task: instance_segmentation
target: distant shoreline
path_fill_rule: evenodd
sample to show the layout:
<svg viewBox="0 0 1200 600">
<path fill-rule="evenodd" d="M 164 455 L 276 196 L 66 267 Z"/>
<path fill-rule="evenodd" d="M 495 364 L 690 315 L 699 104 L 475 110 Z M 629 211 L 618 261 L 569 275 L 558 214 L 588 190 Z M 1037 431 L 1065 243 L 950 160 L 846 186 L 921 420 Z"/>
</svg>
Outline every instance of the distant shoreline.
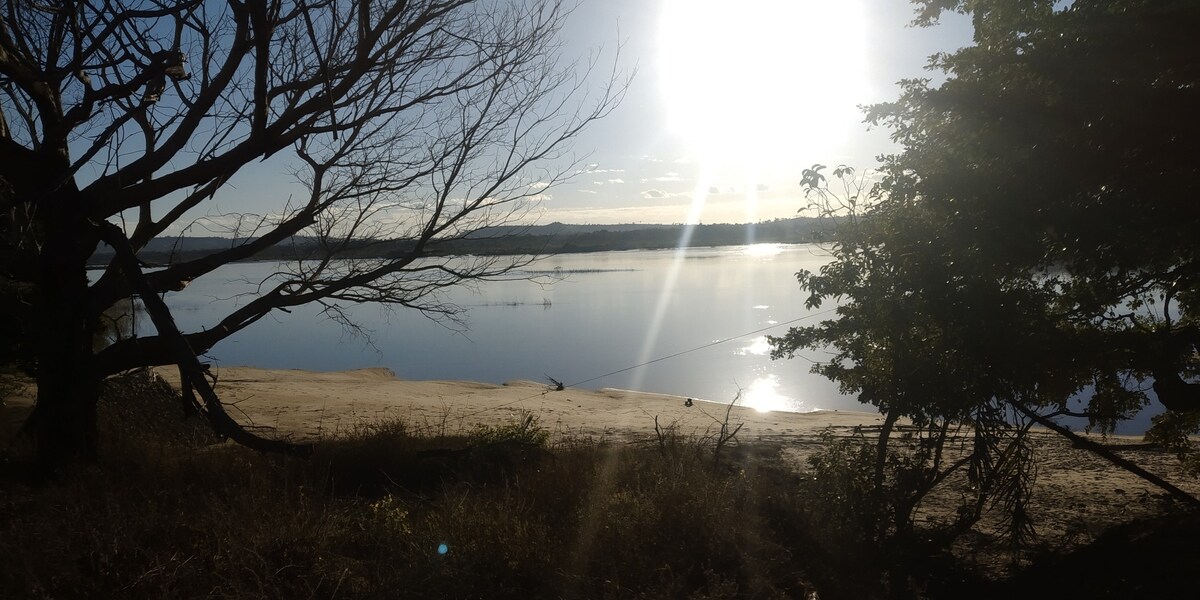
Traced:
<svg viewBox="0 0 1200 600">
<path fill-rule="evenodd" d="M 711 247 L 744 245 L 752 243 L 811 243 L 831 239 L 834 222 L 828 219 L 798 217 L 751 224 L 643 225 L 571 225 L 559 223 L 535 226 L 510 226 L 481 229 L 459 237 L 430 242 L 426 248 L 427 254 L 439 256 L 470 255 L 521 255 L 568 254 L 632 250 L 660 250 L 680 247 L 681 241 L 686 241 L 686 247 Z M 161 237 L 151 241 L 138 255 L 144 263 L 164 265 L 194 260 L 250 242 L 256 238 L 186 237 Z M 320 256 L 315 238 L 296 236 L 238 262 L 302 260 Z M 413 245 L 412 240 L 396 239 L 392 240 L 364 240 L 350 243 L 337 255 L 342 258 L 385 258 L 404 255 Z M 113 256 L 111 249 L 101 246 L 88 261 L 91 268 L 106 266 Z"/>
</svg>

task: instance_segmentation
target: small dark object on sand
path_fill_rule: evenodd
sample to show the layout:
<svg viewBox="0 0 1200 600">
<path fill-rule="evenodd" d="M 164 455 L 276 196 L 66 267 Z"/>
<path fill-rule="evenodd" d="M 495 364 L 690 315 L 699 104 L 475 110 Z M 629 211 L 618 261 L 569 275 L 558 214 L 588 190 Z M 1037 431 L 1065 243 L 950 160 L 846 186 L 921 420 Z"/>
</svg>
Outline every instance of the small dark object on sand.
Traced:
<svg viewBox="0 0 1200 600">
<path fill-rule="evenodd" d="M 686 407 L 690 407 L 694 405 L 693 399 L 689 398 L 687 398 L 684 403 L 685 408 Z"/>
<path fill-rule="evenodd" d="M 554 387 L 554 391 L 564 391 L 565 387 L 564 383 L 554 378 L 547 375 L 547 377 Z"/>
</svg>

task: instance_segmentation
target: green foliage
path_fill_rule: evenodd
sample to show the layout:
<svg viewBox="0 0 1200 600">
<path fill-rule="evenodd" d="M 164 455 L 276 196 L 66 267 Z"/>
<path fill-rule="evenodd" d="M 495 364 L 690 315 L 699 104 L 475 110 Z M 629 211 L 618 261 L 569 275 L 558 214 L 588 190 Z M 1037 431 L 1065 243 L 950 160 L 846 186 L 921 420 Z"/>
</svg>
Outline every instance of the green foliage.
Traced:
<svg viewBox="0 0 1200 600">
<path fill-rule="evenodd" d="M 1186 471 L 1193 476 L 1200 476 L 1200 455 L 1196 451 L 1190 435 L 1200 430 L 1200 413 L 1177 413 L 1167 412 L 1153 418 L 1153 426 L 1146 434 L 1146 441 L 1158 444 L 1178 455 Z"/>
<path fill-rule="evenodd" d="M 1010 542 L 1012 551 L 1019 552 L 1034 536 L 1026 508 L 1035 471 L 1029 439 L 1021 429 L 1014 433 L 974 429 L 966 438 L 944 427 L 904 427 L 889 433 L 886 427 L 879 437 L 868 437 L 860 427 L 849 437 L 838 437 L 832 429 L 821 432 L 822 448 L 808 459 L 813 477 L 808 489 L 819 501 L 819 510 L 830 528 L 843 537 L 886 554 L 898 548 L 908 551 L 916 538 L 922 538 L 942 552 L 960 534 L 976 523 L 987 509 L 998 509 L 1000 532 Z M 916 511 L 929 493 L 939 485 L 950 485 L 961 502 L 955 513 L 932 516 L 919 532 L 915 525 Z M 884 556 L 879 560 L 902 561 L 904 557 Z"/>
<path fill-rule="evenodd" d="M 923 0 L 917 22 L 931 25 L 944 10 L 965 12 L 975 20 L 976 44 L 931 61 L 947 78 L 936 87 L 928 80 L 905 80 L 898 100 L 868 108 L 868 121 L 891 128 L 901 152 L 884 158 L 873 187 L 865 191 L 853 172 L 841 167 L 826 179 L 819 164 L 804 172 L 804 186 L 820 214 L 842 217 L 831 263 L 817 271 L 797 274 L 810 306 L 837 301 L 837 318 L 772 339 L 774 357 L 787 357 L 806 349 L 833 350 L 833 359 L 813 368 L 883 412 L 908 417 L 919 427 L 937 423 L 966 424 L 999 434 L 1010 420 L 1006 407 L 1024 406 L 1047 418 L 1059 415 L 1081 416 L 1105 433 L 1155 400 L 1178 415 L 1200 410 L 1200 322 L 1200 247 L 1193 242 L 1200 225 L 1200 205 L 1192 201 L 1200 181 L 1200 59 L 1200 5 L 1193 2 L 1081 1 L 1071 3 Z M 1149 439 L 1189 451 L 1186 434 L 1197 431 L 1195 419 L 1172 416 L 1156 420 Z M 982 461 L 984 475 L 1007 463 Z"/>
<path fill-rule="evenodd" d="M 889 521 L 886 491 L 876 487 L 874 479 L 876 449 L 860 431 L 849 437 L 837 437 L 832 430 L 827 429 L 821 433 L 822 448 L 808 459 L 814 484 L 812 488 L 819 509 L 824 513 L 836 534 L 863 543 L 874 543 L 882 540 L 881 529 L 886 528 Z"/>
<path fill-rule="evenodd" d="M 549 440 L 550 431 L 541 426 L 537 418 L 532 413 L 524 413 L 521 418 L 507 423 L 498 425 L 480 424 L 471 431 L 468 437 L 468 444 L 472 446 L 485 446 L 511 444 L 536 448 L 545 448 Z"/>
</svg>

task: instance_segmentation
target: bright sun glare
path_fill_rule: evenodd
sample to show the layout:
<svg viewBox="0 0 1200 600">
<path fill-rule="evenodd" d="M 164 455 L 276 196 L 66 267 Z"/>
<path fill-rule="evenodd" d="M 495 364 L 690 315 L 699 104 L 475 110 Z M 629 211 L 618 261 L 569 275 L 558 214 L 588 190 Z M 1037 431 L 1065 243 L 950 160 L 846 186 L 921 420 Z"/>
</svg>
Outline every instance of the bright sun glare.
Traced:
<svg viewBox="0 0 1200 600">
<path fill-rule="evenodd" d="M 736 169 L 749 176 L 773 163 L 807 159 L 815 147 L 842 140 L 850 128 L 861 126 L 862 117 L 856 106 L 864 102 L 866 86 L 864 13 L 858 0 L 666 0 L 659 26 L 659 64 L 670 129 L 685 139 L 692 153 L 710 169 Z"/>
<path fill-rule="evenodd" d="M 781 244 L 771 243 L 759 243 L 746 246 L 743 250 L 743 254 L 753 257 L 762 258 L 771 257 L 780 254 L 783 250 Z"/>
<path fill-rule="evenodd" d="M 797 408 L 790 399 L 778 392 L 779 382 L 776 375 L 768 375 L 754 379 L 748 388 L 742 390 L 741 404 L 752 408 L 759 412 L 767 412 L 785 410 L 796 410 Z"/>
</svg>

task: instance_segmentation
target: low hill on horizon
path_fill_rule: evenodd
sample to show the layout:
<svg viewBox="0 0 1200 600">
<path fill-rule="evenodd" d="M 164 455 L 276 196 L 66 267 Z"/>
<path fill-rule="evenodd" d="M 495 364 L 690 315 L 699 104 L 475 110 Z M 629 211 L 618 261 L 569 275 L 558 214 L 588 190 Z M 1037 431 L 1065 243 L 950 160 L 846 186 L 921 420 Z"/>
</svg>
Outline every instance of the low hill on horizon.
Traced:
<svg viewBox="0 0 1200 600">
<path fill-rule="evenodd" d="M 829 239 L 833 224 L 827 219 L 797 217 L 750 224 L 627 224 L 584 225 L 555 222 L 542 225 L 514 225 L 480 228 L 460 237 L 434 241 L 427 248 L 437 255 L 486 255 L 575 253 L 621 250 L 674 248 L 685 242 L 690 247 L 737 245 L 752 243 L 805 243 Z M 226 238 L 215 236 L 156 237 L 139 254 L 139 259 L 152 264 L 167 264 L 192 260 L 254 241 L 256 238 Z M 315 237 L 295 236 L 253 256 L 250 260 L 291 260 L 317 257 L 318 248 Z M 405 239 L 388 240 L 362 240 L 341 253 L 344 258 L 392 257 L 411 251 L 414 241 Z M 102 244 L 90 259 L 93 265 L 107 264 L 113 254 L 112 249 Z"/>
</svg>

